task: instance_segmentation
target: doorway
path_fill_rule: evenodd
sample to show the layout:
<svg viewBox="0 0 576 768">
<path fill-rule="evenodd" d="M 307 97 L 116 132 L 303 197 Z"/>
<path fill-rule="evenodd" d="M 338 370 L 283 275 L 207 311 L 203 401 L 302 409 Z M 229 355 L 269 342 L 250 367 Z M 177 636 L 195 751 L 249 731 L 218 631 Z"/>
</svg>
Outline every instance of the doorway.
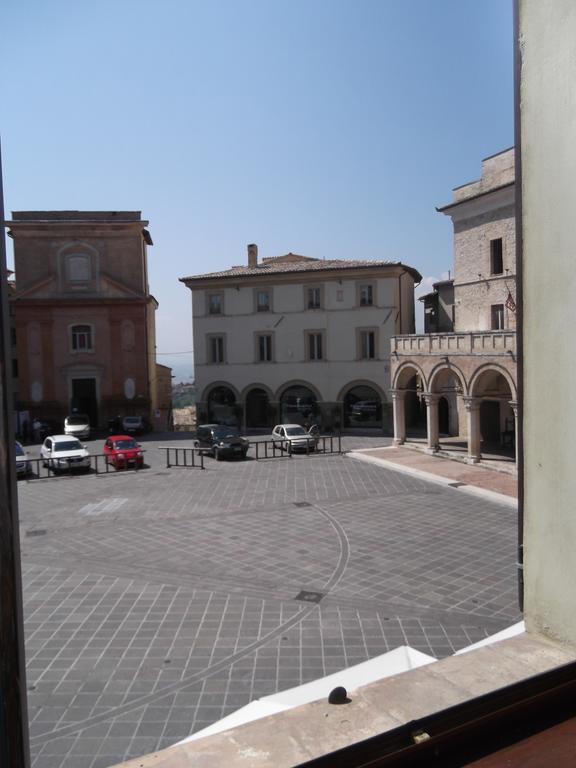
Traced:
<svg viewBox="0 0 576 768">
<path fill-rule="evenodd" d="M 96 383 L 96 378 L 79 378 L 72 380 L 72 395 L 70 405 L 70 411 L 85 414 L 89 417 L 91 427 L 98 427 L 98 409 Z"/>
<path fill-rule="evenodd" d="M 481 435 L 484 443 L 491 444 L 499 444 L 501 428 L 500 423 L 500 403 L 496 401 L 482 400 L 480 411 Z"/>
</svg>

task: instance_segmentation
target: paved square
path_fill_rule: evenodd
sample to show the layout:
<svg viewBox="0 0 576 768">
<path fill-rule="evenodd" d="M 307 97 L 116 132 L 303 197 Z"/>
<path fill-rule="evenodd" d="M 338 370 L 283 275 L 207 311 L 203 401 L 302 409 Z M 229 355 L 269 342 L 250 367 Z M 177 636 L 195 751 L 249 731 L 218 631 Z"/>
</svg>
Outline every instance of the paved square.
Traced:
<svg viewBox="0 0 576 768">
<path fill-rule="evenodd" d="M 156 442 L 146 441 L 148 468 L 140 472 L 19 482 L 31 740 L 34 768 L 100 768 L 170 745 L 258 697 L 314 679 L 375 656 L 404 643 L 441 658 L 518 620 L 515 578 L 516 512 L 508 507 L 344 456 L 311 456 L 232 463 L 206 460 L 206 470 L 166 468 Z M 382 439 L 344 439 L 344 448 L 384 444 Z"/>
</svg>

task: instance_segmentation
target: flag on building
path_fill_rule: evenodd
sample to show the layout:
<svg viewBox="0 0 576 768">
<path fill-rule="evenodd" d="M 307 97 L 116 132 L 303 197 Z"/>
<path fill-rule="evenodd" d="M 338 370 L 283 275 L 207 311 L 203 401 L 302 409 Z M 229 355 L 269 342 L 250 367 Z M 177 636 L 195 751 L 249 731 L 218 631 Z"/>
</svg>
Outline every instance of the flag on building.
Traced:
<svg viewBox="0 0 576 768">
<path fill-rule="evenodd" d="M 509 292 L 505 304 L 506 308 L 515 313 L 516 313 L 516 303 L 511 293 L 512 292 Z"/>
</svg>

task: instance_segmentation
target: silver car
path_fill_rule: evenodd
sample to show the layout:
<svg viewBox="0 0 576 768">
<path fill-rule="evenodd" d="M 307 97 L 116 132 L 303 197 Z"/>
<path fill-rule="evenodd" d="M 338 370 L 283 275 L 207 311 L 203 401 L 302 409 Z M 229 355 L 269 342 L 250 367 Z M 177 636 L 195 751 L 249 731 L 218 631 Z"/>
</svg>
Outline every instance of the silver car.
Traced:
<svg viewBox="0 0 576 768">
<path fill-rule="evenodd" d="M 295 424 L 281 424 L 275 426 L 272 431 L 272 437 L 276 440 L 280 440 L 282 448 L 293 452 L 300 451 L 308 452 L 316 450 L 319 440 L 318 427 L 312 426 L 308 432 L 301 425 Z"/>
</svg>

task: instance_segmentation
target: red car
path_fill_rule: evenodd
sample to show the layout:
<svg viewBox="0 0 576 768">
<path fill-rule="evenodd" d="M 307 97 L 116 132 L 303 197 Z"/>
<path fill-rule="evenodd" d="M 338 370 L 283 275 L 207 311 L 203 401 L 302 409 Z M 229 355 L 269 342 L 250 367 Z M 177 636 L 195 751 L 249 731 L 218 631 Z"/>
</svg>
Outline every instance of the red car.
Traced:
<svg viewBox="0 0 576 768">
<path fill-rule="evenodd" d="M 143 465 L 143 453 L 140 445 L 135 441 L 133 437 L 126 435 L 111 435 L 106 441 L 104 445 L 104 450 L 105 460 L 107 464 L 111 464 L 117 469 L 124 469 L 128 467 L 141 468 Z"/>
</svg>

